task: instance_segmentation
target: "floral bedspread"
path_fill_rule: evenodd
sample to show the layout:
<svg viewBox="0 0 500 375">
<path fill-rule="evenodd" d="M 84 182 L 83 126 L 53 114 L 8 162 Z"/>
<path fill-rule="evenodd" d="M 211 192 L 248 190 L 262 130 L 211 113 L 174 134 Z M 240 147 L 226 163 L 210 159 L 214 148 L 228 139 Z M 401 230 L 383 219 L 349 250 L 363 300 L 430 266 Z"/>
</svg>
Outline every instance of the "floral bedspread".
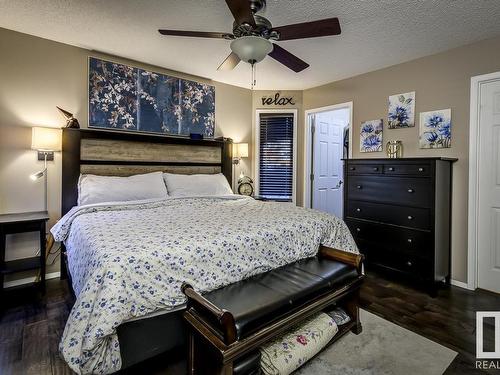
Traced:
<svg viewBox="0 0 500 375">
<path fill-rule="evenodd" d="M 163 309 L 171 309 L 186 302 L 179 286 L 187 281 L 199 292 L 207 292 L 249 277 L 316 254 L 320 244 L 351 252 L 358 252 L 352 237 L 343 221 L 326 213 L 300 208 L 290 204 L 257 201 L 246 197 L 224 197 L 171 198 L 159 201 L 92 205 L 72 208 L 51 230 L 56 240 L 65 242 L 75 292 L 77 299 L 68 319 L 60 345 L 60 351 L 71 368 L 79 374 L 95 373 L 104 374 L 116 371 L 122 366 L 116 329 L 122 322 Z"/>
</svg>

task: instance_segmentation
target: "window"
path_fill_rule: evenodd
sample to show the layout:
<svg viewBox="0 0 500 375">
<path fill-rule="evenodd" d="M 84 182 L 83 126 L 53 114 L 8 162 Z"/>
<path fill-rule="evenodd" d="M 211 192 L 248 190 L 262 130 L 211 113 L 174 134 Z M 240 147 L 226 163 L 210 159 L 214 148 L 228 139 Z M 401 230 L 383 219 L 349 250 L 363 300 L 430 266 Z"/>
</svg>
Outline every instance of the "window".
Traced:
<svg viewBox="0 0 500 375">
<path fill-rule="evenodd" d="M 296 144 L 295 140 L 296 124 L 296 111 L 287 110 L 289 111 L 257 111 L 258 124 L 256 133 L 257 133 L 256 151 L 257 161 L 257 192 L 260 197 L 267 199 L 285 201 L 295 201 L 295 168 Z"/>
</svg>

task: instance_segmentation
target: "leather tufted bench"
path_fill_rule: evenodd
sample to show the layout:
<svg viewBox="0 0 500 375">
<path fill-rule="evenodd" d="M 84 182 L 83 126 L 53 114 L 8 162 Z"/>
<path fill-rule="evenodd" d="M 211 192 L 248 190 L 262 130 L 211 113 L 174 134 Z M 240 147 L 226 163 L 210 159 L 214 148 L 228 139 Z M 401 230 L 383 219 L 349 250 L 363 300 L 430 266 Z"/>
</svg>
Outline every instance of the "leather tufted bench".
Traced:
<svg viewBox="0 0 500 375">
<path fill-rule="evenodd" d="M 260 361 L 258 347 L 282 333 L 289 327 L 334 304 L 342 305 L 352 318 L 351 322 L 342 334 L 350 330 L 356 333 L 362 331 L 358 315 L 358 302 L 359 288 L 363 279 L 361 272 L 362 255 L 350 254 L 321 246 L 318 256 L 298 261 L 230 285 L 203 295 L 198 294 L 187 284 L 183 284 L 183 291 L 188 298 L 188 308 L 184 315 L 190 329 L 189 349 L 190 353 L 189 363 L 190 373 L 202 374 L 257 374 Z M 337 334 L 334 340 L 341 336 Z"/>
</svg>

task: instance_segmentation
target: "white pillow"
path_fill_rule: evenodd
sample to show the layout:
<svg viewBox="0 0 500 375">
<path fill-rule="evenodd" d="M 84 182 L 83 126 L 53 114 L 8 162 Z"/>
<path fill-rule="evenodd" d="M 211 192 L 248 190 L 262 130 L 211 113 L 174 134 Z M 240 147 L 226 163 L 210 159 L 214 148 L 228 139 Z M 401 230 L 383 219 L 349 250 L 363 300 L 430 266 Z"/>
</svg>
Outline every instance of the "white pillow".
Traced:
<svg viewBox="0 0 500 375">
<path fill-rule="evenodd" d="M 151 173 L 135 175 L 127 177 L 102 176 L 87 174 L 80 175 L 78 186 L 78 205 L 94 204 L 105 202 L 116 202 L 160 198 L 166 198 L 168 194 L 162 176 L 162 172 L 155 172 Z"/>
<path fill-rule="evenodd" d="M 222 173 L 216 174 L 199 174 L 187 175 L 164 173 L 163 175 L 167 188 L 169 196 L 179 197 L 194 196 L 219 196 L 232 195 L 233 193 L 229 184 L 226 178 Z"/>
</svg>

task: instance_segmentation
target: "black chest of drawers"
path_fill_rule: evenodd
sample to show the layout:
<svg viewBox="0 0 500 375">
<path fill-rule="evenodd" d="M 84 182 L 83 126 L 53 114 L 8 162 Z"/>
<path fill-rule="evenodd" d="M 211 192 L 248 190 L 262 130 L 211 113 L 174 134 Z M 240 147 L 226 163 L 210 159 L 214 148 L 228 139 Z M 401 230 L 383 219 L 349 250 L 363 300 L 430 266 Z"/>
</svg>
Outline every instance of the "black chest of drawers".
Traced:
<svg viewBox="0 0 500 375">
<path fill-rule="evenodd" d="M 419 280 L 432 283 L 450 280 L 450 240 L 452 163 L 457 159 L 439 158 L 405 158 L 403 159 L 346 159 L 344 166 L 344 218 L 360 250 L 366 257 L 367 267 L 375 266 L 405 274 Z"/>
</svg>

